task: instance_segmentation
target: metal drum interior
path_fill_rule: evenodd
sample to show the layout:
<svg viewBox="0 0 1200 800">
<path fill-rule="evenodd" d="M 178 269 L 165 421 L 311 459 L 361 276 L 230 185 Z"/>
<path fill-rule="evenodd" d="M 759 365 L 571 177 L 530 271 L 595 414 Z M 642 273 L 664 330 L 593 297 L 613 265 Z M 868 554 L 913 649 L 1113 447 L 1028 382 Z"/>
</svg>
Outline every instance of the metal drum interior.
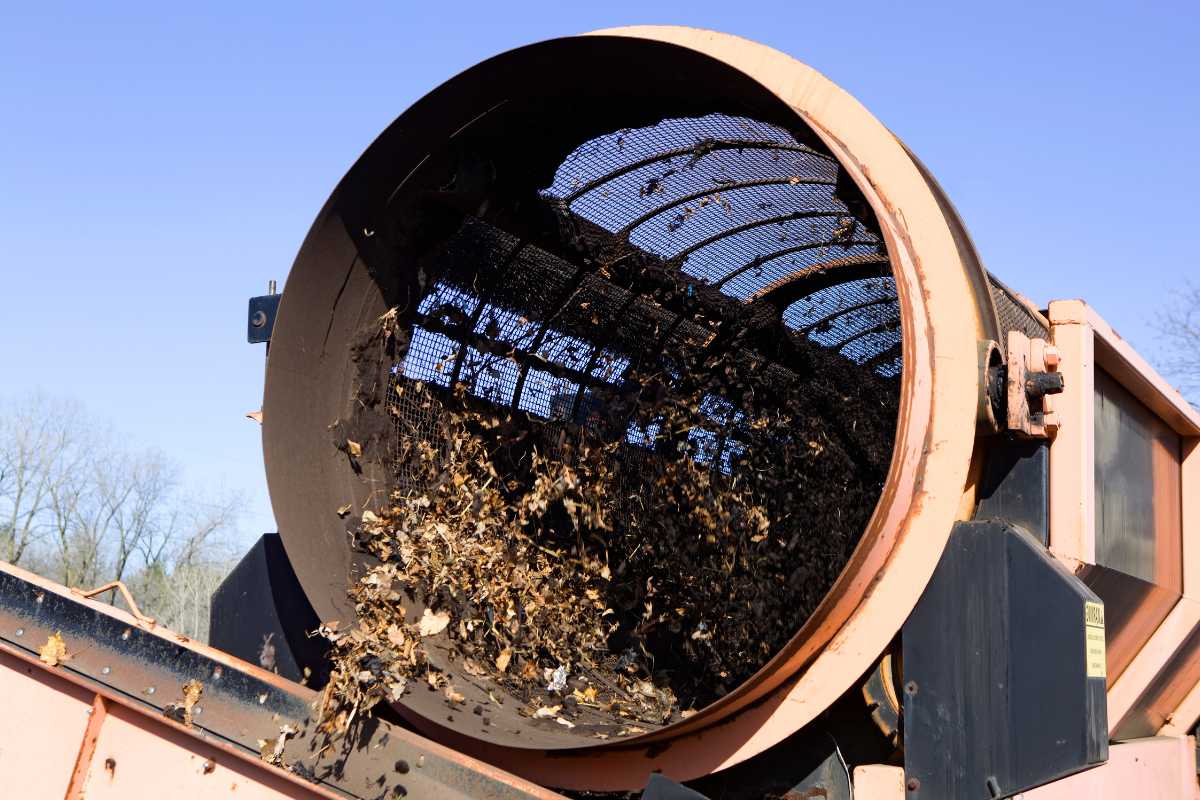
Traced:
<svg viewBox="0 0 1200 800">
<path fill-rule="evenodd" d="M 621 491 L 612 503 L 613 545 L 638 542 L 652 553 L 636 576 L 670 580 L 675 553 L 645 535 L 645 509 L 637 525 L 622 523 L 642 488 L 674 460 L 704 468 L 716 487 L 773 475 L 753 497 L 769 513 L 764 542 L 781 550 L 761 575 L 746 561 L 734 575 L 689 576 L 691 599 L 728 592 L 764 630 L 736 631 L 757 647 L 713 686 L 684 685 L 706 657 L 707 620 L 680 609 L 682 636 L 631 639 L 624 623 L 583 679 L 601 683 L 636 643 L 646 683 L 674 690 L 681 702 L 671 715 L 633 725 L 597 710 L 580 710 L 570 728 L 520 714 L 530 692 L 462 673 L 462 643 L 446 633 L 430 639 L 431 661 L 455 676 L 468 708 L 500 699 L 483 714 L 457 713 L 438 692 L 411 691 L 399 703 L 417 724 L 509 748 L 539 750 L 605 747 L 610 738 L 649 739 L 732 713 L 788 678 L 806 637 L 827 616 L 830 590 L 841 584 L 887 485 L 902 400 L 906 330 L 886 232 L 854 175 L 793 109 L 751 77 L 704 53 L 653 40 L 597 36 L 532 45 L 482 63 L 422 99 L 383 133 L 340 184 L 308 236 L 285 289 L 269 357 L 263 448 L 279 527 L 299 578 L 322 619 L 353 620 L 346 585 L 373 562 L 349 546 L 360 520 L 338 518 L 335 508 L 378 508 L 394 494 L 423 491 L 422 478 L 409 470 L 415 443 L 441 447 L 436 431 L 450 401 L 492 411 L 559 442 L 614 442 Z M 687 397 L 695 423 L 666 435 L 644 408 Z M 614 579 L 614 594 L 602 601 L 618 612 L 643 605 L 642 590 Z M 379 349 L 372 337 L 383 318 L 401 334 L 399 349 Z M 789 420 L 790 432 L 759 435 L 763 417 Z M 604 553 L 615 574 L 629 553 Z M 734 596 L 757 580 L 762 589 Z M 441 595 L 431 605 L 463 601 Z"/>
</svg>

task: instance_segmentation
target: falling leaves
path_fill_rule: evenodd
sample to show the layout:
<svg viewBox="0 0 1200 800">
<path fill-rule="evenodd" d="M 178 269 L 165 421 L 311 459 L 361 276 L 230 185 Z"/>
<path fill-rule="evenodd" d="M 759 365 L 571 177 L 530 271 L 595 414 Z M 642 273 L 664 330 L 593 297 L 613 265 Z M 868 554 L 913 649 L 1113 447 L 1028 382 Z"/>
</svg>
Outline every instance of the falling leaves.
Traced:
<svg viewBox="0 0 1200 800">
<path fill-rule="evenodd" d="M 57 666 L 70 659 L 65 643 L 60 632 L 56 632 L 49 636 L 46 642 L 39 650 L 39 659 L 50 667 Z"/>
</svg>

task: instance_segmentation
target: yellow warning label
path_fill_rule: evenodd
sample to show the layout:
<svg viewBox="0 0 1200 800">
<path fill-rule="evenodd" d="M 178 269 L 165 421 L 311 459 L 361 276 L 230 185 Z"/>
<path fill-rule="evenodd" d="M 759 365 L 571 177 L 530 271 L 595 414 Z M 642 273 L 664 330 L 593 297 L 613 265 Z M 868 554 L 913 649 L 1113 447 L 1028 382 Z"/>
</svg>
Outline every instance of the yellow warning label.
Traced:
<svg viewBox="0 0 1200 800">
<path fill-rule="evenodd" d="M 1086 677 L 1106 678 L 1106 641 L 1103 603 L 1085 602 L 1085 649 Z"/>
</svg>

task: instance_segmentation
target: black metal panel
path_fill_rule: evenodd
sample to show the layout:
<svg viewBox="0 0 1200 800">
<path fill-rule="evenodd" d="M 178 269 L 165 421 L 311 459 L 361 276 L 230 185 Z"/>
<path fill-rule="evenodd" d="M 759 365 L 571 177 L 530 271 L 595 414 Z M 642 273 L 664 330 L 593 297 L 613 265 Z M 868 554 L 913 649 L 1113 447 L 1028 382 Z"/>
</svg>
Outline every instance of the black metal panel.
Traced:
<svg viewBox="0 0 1200 800">
<path fill-rule="evenodd" d="M 685 786 L 666 777 L 659 773 L 652 773 L 641 796 L 641 800 L 710 800 L 707 796 Z"/>
<path fill-rule="evenodd" d="M 905 769 L 909 798 L 1002 798 L 1100 763 L 1107 759 L 1106 693 L 1102 665 L 1097 676 L 1089 678 L 1085 603 L 1099 604 L 1098 598 L 1025 532 L 1000 522 L 958 523 L 931 581 L 903 629 Z"/>
<path fill-rule="evenodd" d="M 851 773 L 855 765 L 887 763 L 895 750 L 893 743 L 879 731 L 871 720 L 870 709 L 864 701 L 860 684 L 856 683 L 815 721 L 762 752 L 736 765 L 687 782 L 687 787 L 712 800 L 760 800 L 764 798 L 819 798 L 823 800 L 851 800 Z"/>
<path fill-rule="evenodd" d="M 247 328 L 247 342 L 252 343 L 261 343 L 270 341 L 281 297 L 278 293 L 250 298 L 248 307 Z"/>
<path fill-rule="evenodd" d="M 1004 520 L 1023 528 L 1036 537 L 1044 545 L 1048 545 L 1049 538 L 1048 521 L 1049 506 L 1048 489 L 1048 442 L 1006 437 L 993 439 L 990 445 L 980 487 L 976 519 L 995 519 Z"/>
<path fill-rule="evenodd" d="M 260 538 L 218 588 L 212 597 L 209 644 L 223 651 L 277 673 L 293 681 L 303 680 L 305 667 L 311 671 L 307 684 L 319 688 L 328 678 L 328 664 L 323 639 L 308 636 L 321 624 L 303 592 L 287 557 L 278 534 L 269 532 Z"/>
</svg>

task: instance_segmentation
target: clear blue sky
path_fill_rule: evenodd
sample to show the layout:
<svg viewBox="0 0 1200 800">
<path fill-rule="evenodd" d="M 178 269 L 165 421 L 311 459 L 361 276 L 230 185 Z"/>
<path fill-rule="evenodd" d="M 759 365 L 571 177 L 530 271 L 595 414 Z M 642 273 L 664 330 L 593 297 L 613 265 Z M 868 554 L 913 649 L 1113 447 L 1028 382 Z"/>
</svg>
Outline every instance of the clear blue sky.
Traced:
<svg viewBox="0 0 1200 800">
<path fill-rule="evenodd" d="M 188 483 L 201 489 L 242 488 L 251 496 L 245 536 L 272 529 L 256 425 L 242 416 L 261 405 L 263 350 L 244 343 L 245 300 L 285 274 L 311 220 L 345 170 L 379 131 L 422 93 L 482 58 L 526 42 L 614 25 L 655 22 L 715 28 L 762 41 L 810 63 L 855 94 L 930 166 L 960 210 L 991 270 L 1037 301 L 1084 295 L 1141 350 L 1153 355 L 1157 343 L 1148 324 L 1165 292 L 1200 267 L 1195 239 L 1200 207 L 1200 8 L 1196 3 L 970 3 L 640 2 L 574 2 L 202 3 L 178 13 L 167 3 L 8 3 L 0 8 L 0 396 L 36 389 L 77 399 L 139 446 L 158 447 L 184 466 Z"/>
</svg>

